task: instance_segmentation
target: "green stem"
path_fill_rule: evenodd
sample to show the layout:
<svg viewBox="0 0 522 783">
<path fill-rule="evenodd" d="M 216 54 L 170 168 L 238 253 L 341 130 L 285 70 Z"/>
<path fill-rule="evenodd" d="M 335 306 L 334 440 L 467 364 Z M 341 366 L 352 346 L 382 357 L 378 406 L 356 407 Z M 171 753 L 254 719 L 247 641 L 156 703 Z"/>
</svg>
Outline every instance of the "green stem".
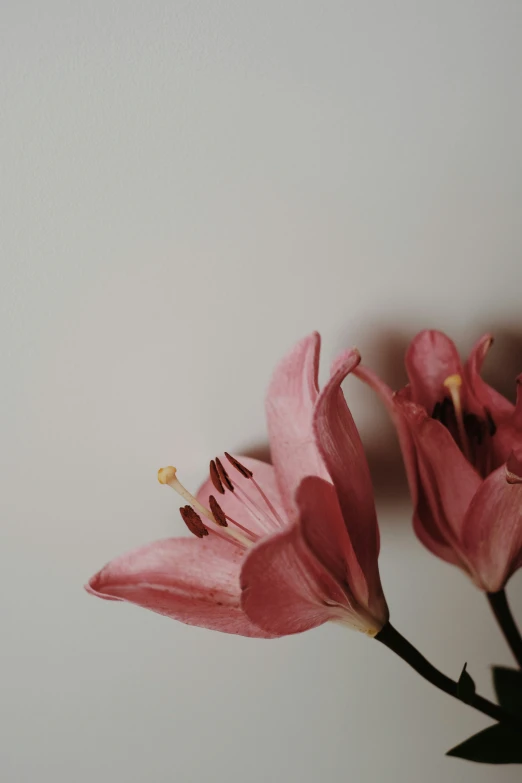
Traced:
<svg viewBox="0 0 522 783">
<path fill-rule="evenodd" d="M 394 652 L 413 668 L 421 676 L 436 687 L 453 697 L 459 699 L 457 682 L 448 677 L 437 669 L 412 646 L 410 642 L 401 635 L 389 622 L 374 638 L 379 641 Z M 522 720 L 515 717 L 505 712 L 502 708 L 479 695 L 475 694 L 468 703 L 476 709 L 497 721 L 512 725 L 518 729 L 522 729 Z"/>
</svg>

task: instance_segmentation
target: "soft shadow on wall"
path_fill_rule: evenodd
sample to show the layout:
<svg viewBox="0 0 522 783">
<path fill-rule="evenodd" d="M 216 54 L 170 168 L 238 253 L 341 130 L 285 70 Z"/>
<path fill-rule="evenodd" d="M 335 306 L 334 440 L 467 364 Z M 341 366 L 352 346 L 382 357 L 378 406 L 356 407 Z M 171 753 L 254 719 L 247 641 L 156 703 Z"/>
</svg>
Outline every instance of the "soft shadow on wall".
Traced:
<svg viewBox="0 0 522 783">
<path fill-rule="evenodd" d="M 362 388 L 354 395 L 353 379 L 348 379 L 346 390 L 348 399 L 351 405 L 351 396 L 358 396 L 359 402 L 369 415 L 369 423 L 360 428 L 372 477 L 377 502 L 380 506 L 392 507 L 404 504 L 408 498 L 408 488 L 397 437 L 392 424 L 384 408 L 371 390 Z M 515 324 L 481 324 L 471 330 L 467 326 L 465 335 L 453 332 L 449 335 L 455 342 L 464 359 L 474 339 L 487 332 L 494 336 L 494 343 L 484 364 L 483 375 L 485 380 L 507 398 L 514 402 L 516 391 L 515 379 L 522 371 L 522 321 L 519 326 Z M 384 323 L 366 329 L 359 343 L 365 363 L 375 371 L 395 390 L 405 385 L 407 378 L 404 366 L 404 356 L 409 342 L 424 326 L 392 328 Z M 244 445 L 238 452 L 270 463 L 270 453 L 268 442 Z M 335 349 L 340 351 L 353 343 L 353 330 L 344 342 L 341 336 L 336 342 Z M 475 335 L 469 342 L 470 334 Z"/>
</svg>

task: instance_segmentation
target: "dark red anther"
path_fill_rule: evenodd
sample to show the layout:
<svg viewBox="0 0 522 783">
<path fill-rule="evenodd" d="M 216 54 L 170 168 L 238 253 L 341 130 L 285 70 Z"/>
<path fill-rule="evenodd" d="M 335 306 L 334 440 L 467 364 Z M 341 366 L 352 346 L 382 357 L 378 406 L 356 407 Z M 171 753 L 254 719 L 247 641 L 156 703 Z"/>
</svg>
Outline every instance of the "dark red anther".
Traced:
<svg viewBox="0 0 522 783">
<path fill-rule="evenodd" d="M 209 498 L 209 503 L 210 509 L 218 525 L 226 528 L 228 524 L 225 513 L 218 503 L 214 496 L 210 495 Z"/>
<path fill-rule="evenodd" d="M 209 467 L 210 476 L 212 483 L 216 489 L 220 494 L 224 494 L 225 490 L 221 481 L 215 461 L 211 459 Z"/>
<path fill-rule="evenodd" d="M 247 479 L 252 478 L 253 472 L 246 467 L 236 459 L 229 454 L 230 453 L 225 452 L 225 456 L 232 466 L 242 475 Z"/>
<path fill-rule="evenodd" d="M 229 489 L 230 491 L 234 491 L 234 486 L 227 473 L 222 463 L 218 457 L 216 457 L 215 462 L 220 479 L 223 485 Z"/>
<path fill-rule="evenodd" d="M 203 523 L 201 518 L 190 505 L 180 508 L 180 513 L 182 518 L 190 532 L 199 538 L 202 538 L 208 535 L 209 531 Z"/>
</svg>

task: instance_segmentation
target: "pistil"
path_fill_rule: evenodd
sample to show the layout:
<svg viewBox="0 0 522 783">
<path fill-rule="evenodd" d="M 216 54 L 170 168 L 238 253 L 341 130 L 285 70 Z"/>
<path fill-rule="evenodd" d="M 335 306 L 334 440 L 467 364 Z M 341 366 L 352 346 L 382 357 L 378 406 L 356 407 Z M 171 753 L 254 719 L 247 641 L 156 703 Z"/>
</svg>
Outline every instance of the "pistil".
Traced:
<svg viewBox="0 0 522 783">
<path fill-rule="evenodd" d="M 471 455 L 464 419 L 460 390 L 462 386 L 462 379 L 460 375 L 455 374 L 447 377 L 443 384 L 449 391 L 454 408 L 458 431 L 460 441 L 462 450 L 467 459 L 471 461 Z"/>
<path fill-rule="evenodd" d="M 158 470 L 158 481 L 162 484 L 166 484 L 176 491 L 179 495 L 185 499 L 190 506 L 202 516 L 206 517 L 209 521 L 221 528 L 222 533 L 226 533 L 229 538 L 247 547 L 252 546 L 252 540 L 248 538 L 240 531 L 228 526 L 225 529 L 221 522 L 217 520 L 213 513 L 199 502 L 199 500 L 186 489 L 177 478 L 177 471 L 172 465 Z M 212 532 L 217 533 L 218 531 L 213 528 Z M 185 517 L 183 518 L 186 523 Z"/>
</svg>

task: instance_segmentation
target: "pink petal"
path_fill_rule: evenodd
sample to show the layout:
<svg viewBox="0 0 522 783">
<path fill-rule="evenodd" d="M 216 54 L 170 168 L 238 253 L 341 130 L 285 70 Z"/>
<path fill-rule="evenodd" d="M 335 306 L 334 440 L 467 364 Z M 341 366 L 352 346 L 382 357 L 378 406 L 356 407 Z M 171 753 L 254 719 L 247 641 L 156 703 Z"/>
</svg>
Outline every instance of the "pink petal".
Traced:
<svg viewBox="0 0 522 783">
<path fill-rule="evenodd" d="M 126 601 L 188 624 L 244 636 L 265 637 L 271 635 L 254 626 L 244 614 L 240 605 L 239 575 L 241 560 L 241 551 L 211 534 L 208 539 L 174 538 L 157 541 L 126 554 L 110 562 L 90 580 L 86 588 L 91 593 L 105 599 Z"/>
<path fill-rule="evenodd" d="M 520 444 L 513 450 L 509 456 L 506 463 L 506 479 L 508 483 L 515 484 L 522 483 L 522 445 Z"/>
<path fill-rule="evenodd" d="M 483 483 L 470 505 L 465 521 L 462 535 L 463 545 L 473 566 L 475 579 L 480 587 L 488 592 L 496 592 L 504 587 L 509 578 L 522 564 L 522 483 L 509 483 L 505 465 L 493 472 Z"/>
<path fill-rule="evenodd" d="M 360 364 L 353 373 L 370 386 L 381 398 L 386 406 L 395 425 L 398 435 L 404 462 L 414 510 L 413 519 L 413 526 L 419 540 L 434 554 L 447 562 L 456 565 L 462 565 L 460 559 L 439 529 L 420 480 L 417 464 L 414 442 L 411 436 L 405 415 L 401 409 L 401 404 L 409 402 L 411 395 L 409 386 L 395 394 L 372 370 Z"/>
<path fill-rule="evenodd" d="M 513 404 L 491 387 L 481 378 L 480 373 L 486 355 L 493 342 L 493 337 L 487 333 L 481 337 L 473 347 L 464 369 L 465 374 L 471 393 L 479 408 L 477 412 L 480 416 L 486 408 L 498 425 L 513 414 L 514 408 Z"/>
<path fill-rule="evenodd" d="M 481 478 L 464 456 L 448 431 L 441 423 L 428 417 L 424 409 L 411 403 L 403 403 L 401 407 L 406 419 L 415 445 L 420 481 L 441 537 L 449 541 L 458 539 L 467 509 L 481 482 Z"/>
<path fill-rule="evenodd" d="M 354 552 L 341 511 L 335 488 L 328 482 L 316 477 L 308 477 L 302 482 L 297 494 L 297 501 L 300 513 L 300 524 L 304 540 L 317 558 L 334 577 L 347 597 L 354 616 L 358 616 L 357 627 L 380 629 L 389 619 L 388 609 L 377 574 L 377 586 L 372 582 L 371 588 Z"/>
<path fill-rule="evenodd" d="M 500 420 L 495 434 L 492 441 L 493 467 L 498 467 L 506 462 L 513 450 L 520 450 L 522 447 L 522 376 L 517 377 L 517 399 L 513 414 Z"/>
<path fill-rule="evenodd" d="M 295 524 L 262 540 L 251 549 L 244 561 L 241 573 L 242 607 L 251 621 L 268 632 L 277 635 L 284 635 L 298 633 L 320 625 L 332 619 L 342 620 L 350 611 L 346 596 L 334 579 L 312 554 L 304 541 L 299 526 Z"/>
<path fill-rule="evenodd" d="M 236 469 L 231 466 L 224 456 L 219 456 L 221 461 L 234 485 L 238 487 L 250 497 L 259 507 L 259 511 L 251 511 L 238 494 L 227 490 L 224 494 L 220 494 L 214 486 L 210 478 L 206 480 L 196 494 L 197 499 L 208 508 L 208 499 L 210 495 L 214 496 L 226 514 L 254 533 L 260 535 L 279 529 L 281 525 L 256 488 L 252 481 L 243 477 Z M 284 521 L 286 517 L 279 492 L 273 466 L 259 460 L 250 457 L 238 456 L 238 460 L 253 473 L 253 477 L 276 511 L 280 518 Z"/>
<path fill-rule="evenodd" d="M 422 486 L 420 483 L 417 502 L 414 509 L 413 520 L 413 527 L 416 535 L 423 545 L 433 554 L 448 563 L 460 567 L 469 572 L 468 566 L 465 560 L 455 551 L 449 537 L 444 536 L 438 526 L 438 520 L 437 515 L 433 513 Z"/>
<path fill-rule="evenodd" d="M 513 426 L 520 432 L 522 433 L 522 374 L 517 377 L 516 382 L 516 392 L 517 392 L 515 409 L 512 422 Z"/>
<path fill-rule="evenodd" d="M 353 579 L 358 581 L 355 587 L 357 592 L 365 589 L 371 595 L 382 592 L 380 582 L 377 563 L 379 548 L 379 535 L 372 486 L 367 462 L 359 435 L 340 386 L 344 378 L 360 363 L 360 355 L 355 349 L 344 353 L 336 360 L 331 377 L 319 396 L 314 412 L 314 432 L 318 449 L 324 461 L 336 490 L 341 511 L 352 547 L 360 567 L 360 573 L 353 572 Z M 361 579 L 365 580 L 364 588 Z"/>
<path fill-rule="evenodd" d="M 266 412 L 272 459 L 283 504 L 288 516 L 296 517 L 295 494 L 302 479 L 309 475 L 317 475 L 327 479 L 328 475 L 316 447 L 312 430 L 312 420 L 314 407 L 318 396 L 318 368 L 320 344 L 320 336 L 314 333 L 299 342 L 277 366 L 268 389 L 266 400 Z"/>
<path fill-rule="evenodd" d="M 406 353 L 405 363 L 412 390 L 412 401 L 423 406 L 430 415 L 433 410 L 435 404 L 445 396 L 444 381 L 453 374 L 462 374 L 462 367 L 459 355 L 453 341 L 443 333 L 435 330 L 426 330 L 421 332 L 413 339 Z"/>
</svg>

